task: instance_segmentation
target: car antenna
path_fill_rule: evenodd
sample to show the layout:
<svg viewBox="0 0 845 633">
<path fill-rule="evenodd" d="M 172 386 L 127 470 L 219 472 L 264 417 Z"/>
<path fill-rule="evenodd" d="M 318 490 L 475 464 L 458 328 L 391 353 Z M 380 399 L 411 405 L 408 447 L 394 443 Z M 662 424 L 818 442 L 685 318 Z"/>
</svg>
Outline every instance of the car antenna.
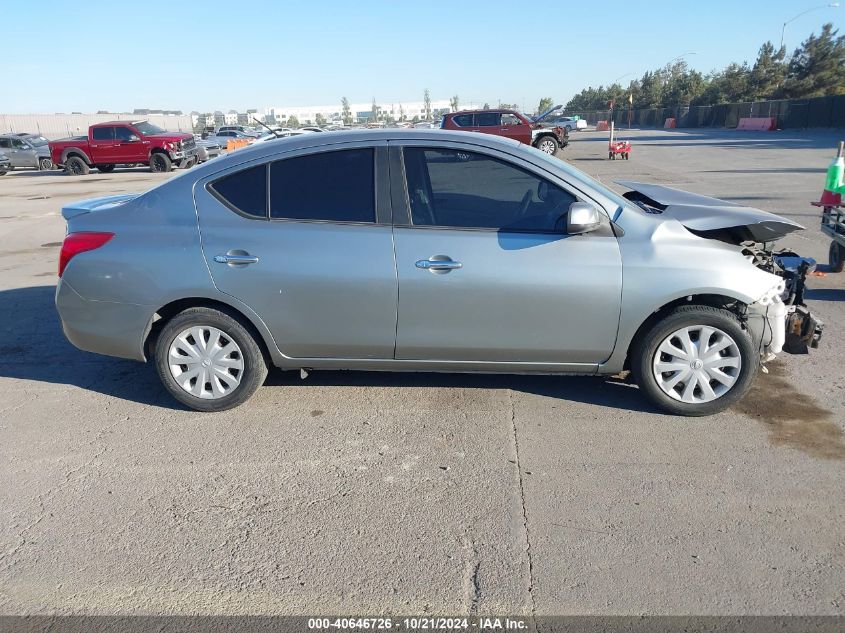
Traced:
<svg viewBox="0 0 845 633">
<path fill-rule="evenodd" d="M 282 135 L 278 133 L 278 131 L 271 128 L 264 123 L 253 116 L 252 118 L 255 122 L 264 127 L 269 131 L 275 136 L 278 138 L 283 138 L 283 136 Z"/>
</svg>

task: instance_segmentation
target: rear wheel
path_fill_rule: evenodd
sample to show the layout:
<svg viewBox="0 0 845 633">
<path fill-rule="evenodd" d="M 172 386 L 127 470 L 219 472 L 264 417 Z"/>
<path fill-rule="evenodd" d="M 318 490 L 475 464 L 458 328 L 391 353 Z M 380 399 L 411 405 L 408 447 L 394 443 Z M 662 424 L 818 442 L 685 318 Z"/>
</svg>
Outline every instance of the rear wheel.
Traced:
<svg viewBox="0 0 845 633">
<path fill-rule="evenodd" d="M 834 241 L 832 241 L 829 250 L 829 265 L 830 271 L 838 273 L 843 271 L 845 268 L 845 247 Z"/>
<path fill-rule="evenodd" d="M 750 388 L 759 367 L 759 356 L 748 332 L 742 328 L 736 316 L 727 310 L 706 306 L 684 306 L 674 310 L 651 327 L 640 340 L 633 353 L 631 366 L 636 382 L 647 397 L 660 408 L 675 415 L 694 416 L 710 415 L 723 410 L 740 400 Z"/>
<path fill-rule="evenodd" d="M 99 172 L 105 173 L 109 173 L 115 170 L 115 165 L 113 164 L 105 164 L 103 165 L 98 165 L 96 166 Z"/>
<path fill-rule="evenodd" d="M 38 162 L 38 166 L 39 170 L 45 171 L 53 168 L 53 164 L 51 159 L 47 158 L 40 158 Z"/>
<path fill-rule="evenodd" d="M 151 172 L 169 172 L 172 168 L 172 163 L 170 158 L 165 153 L 157 152 L 151 155 L 149 164 Z"/>
<path fill-rule="evenodd" d="M 559 144 L 555 138 L 549 135 L 541 137 L 535 144 L 535 147 L 541 151 L 550 155 L 554 155 L 559 149 Z"/>
<path fill-rule="evenodd" d="M 68 174 L 77 176 L 82 175 L 86 175 L 89 173 L 90 169 L 87 163 L 79 156 L 71 156 L 66 160 L 65 167 Z"/>
<path fill-rule="evenodd" d="M 184 311 L 168 322 L 158 336 L 155 351 L 157 372 L 165 388 L 176 400 L 198 411 L 220 411 L 230 409 L 243 403 L 262 385 L 267 374 L 267 363 L 257 341 L 239 321 L 218 310 L 198 306 Z"/>
</svg>

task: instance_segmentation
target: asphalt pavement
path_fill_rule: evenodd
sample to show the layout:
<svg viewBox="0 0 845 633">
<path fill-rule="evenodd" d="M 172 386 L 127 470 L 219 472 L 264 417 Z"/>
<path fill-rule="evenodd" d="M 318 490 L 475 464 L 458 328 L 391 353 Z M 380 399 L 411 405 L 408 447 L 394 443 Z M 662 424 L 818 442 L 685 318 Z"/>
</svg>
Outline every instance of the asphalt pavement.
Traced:
<svg viewBox="0 0 845 633">
<path fill-rule="evenodd" d="M 820 349 L 773 363 L 744 401 L 730 411 L 708 418 L 687 419 L 658 414 L 631 385 L 609 379 L 405 373 L 315 372 L 304 382 L 297 374 L 276 372 L 248 403 L 233 411 L 206 415 L 182 409 L 164 394 L 152 366 L 77 351 L 63 337 L 53 304 L 58 252 L 65 231 L 59 207 L 79 198 L 142 190 L 168 177 L 139 168 L 76 178 L 56 172 L 13 172 L 0 180 L 0 614 L 298 614 L 339 613 L 845 615 L 845 368 L 845 273 L 811 277 L 808 298 L 827 326 Z M 840 132 L 622 131 L 634 144 L 630 161 L 607 161 L 607 133 L 579 132 L 559 157 L 610 185 L 616 179 L 652 181 L 747 204 L 794 218 L 808 228 L 783 240 L 784 245 L 826 263 L 828 239 L 818 231 L 819 211 L 808 203 L 819 196 Z"/>
</svg>

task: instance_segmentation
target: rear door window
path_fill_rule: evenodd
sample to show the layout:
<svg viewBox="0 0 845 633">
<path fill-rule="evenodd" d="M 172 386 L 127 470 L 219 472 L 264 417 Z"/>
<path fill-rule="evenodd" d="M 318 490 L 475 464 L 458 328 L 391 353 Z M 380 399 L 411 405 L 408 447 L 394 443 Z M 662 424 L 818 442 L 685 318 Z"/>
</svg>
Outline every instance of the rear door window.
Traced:
<svg viewBox="0 0 845 633">
<path fill-rule="evenodd" d="M 263 164 L 230 174 L 211 183 L 208 188 L 216 197 L 238 213 L 249 217 L 267 219 L 267 165 Z"/>
<path fill-rule="evenodd" d="M 374 149 L 370 148 L 324 152 L 276 161 L 270 166 L 270 219 L 368 223 L 375 223 Z"/>
<path fill-rule="evenodd" d="M 114 127 L 98 127 L 93 129 L 92 136 L 93 140 L 103 141 L 110 140 L 114 139 Z"/>
<path fill-rule="evenodd" d="M 473 126 L 473 115 L 469 114 L 462 115 L 454 116 L 452 119 L 456 126 L 463 127 L 469 127 Z"/>
<path fill-rule="evenodd" d="M 499 126 L 501 117 L 500 113 L 490 112 L 483 112 L 475 114 L 475 125 L 481 127 L 486 127 Z"/>
</svg>

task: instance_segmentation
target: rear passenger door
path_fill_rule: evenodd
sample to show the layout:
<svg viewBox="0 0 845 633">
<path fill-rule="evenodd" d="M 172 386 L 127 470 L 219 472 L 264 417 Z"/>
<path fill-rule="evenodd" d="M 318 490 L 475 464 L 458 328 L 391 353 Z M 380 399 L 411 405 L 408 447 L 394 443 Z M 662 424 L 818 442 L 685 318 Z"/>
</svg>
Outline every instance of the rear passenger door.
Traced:
<svg viewBox="0 0 845 633">
<path fill-rule="evenodd" d="M 118 158 L 119 150 L 118 143 L 115 138 L 115 128 L 112 126 L 93 127 L 91 134 L 91 139 L 89 145 L 91 149 L 91 159 L 94 163 L 101 164 L 113 164 L 119 162 Z"/>
<path fill-rule="evenodd" d="M 204 254 L 216 288 L 248 305 L 268 326 L 281 352 L 291 358 L 389 359 L 393 357 L 396 325 L 397 287 L 391 224 L 386 145 L 343 145 L 305 151 L 301 150 L 237 166 L 198 182 L 195 191 Z"/>
</svg>

